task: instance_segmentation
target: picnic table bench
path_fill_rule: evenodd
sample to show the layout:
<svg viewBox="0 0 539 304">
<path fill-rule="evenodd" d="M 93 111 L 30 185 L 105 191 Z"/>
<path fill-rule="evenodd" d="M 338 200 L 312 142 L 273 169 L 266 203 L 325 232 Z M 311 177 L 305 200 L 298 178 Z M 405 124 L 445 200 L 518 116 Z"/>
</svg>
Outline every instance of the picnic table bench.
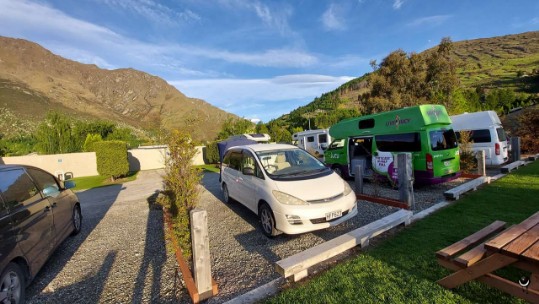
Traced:
<svg viewBox="0 0 539 304">
<path fill-rule="evenodd" d="M 522 222 L 507 229 L 504 222 L 496 221 L 475 233 L 437 252 L 436 256 L 439 264 L 455 272 L 438 281 L 439 284 L 447 288 L 452 289 L 472 280 L 477 280 L 508 293 L 533 303 L 539 303 L 539 211 Z M 497 270 L 501 269 L 510 265 L 529 272 L 532 276 L 522 278 L 518 284 L 493 273 Z"/>
</svg>

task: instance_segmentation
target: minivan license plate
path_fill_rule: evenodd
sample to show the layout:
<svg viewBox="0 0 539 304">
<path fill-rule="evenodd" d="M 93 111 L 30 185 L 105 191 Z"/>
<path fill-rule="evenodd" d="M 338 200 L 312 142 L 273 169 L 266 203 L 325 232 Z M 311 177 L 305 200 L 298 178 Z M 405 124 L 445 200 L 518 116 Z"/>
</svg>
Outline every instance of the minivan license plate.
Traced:
<svg viewBox="0 0 539 304">
<path fill-rule="evenodd" d="M 336 211 L 334 211 L 332 212 L 326 213 L 326 221 L 329 221 L 333 219 L 338 218 L 342 216 L 342 211 L 340 210 Z"/>
</svg>

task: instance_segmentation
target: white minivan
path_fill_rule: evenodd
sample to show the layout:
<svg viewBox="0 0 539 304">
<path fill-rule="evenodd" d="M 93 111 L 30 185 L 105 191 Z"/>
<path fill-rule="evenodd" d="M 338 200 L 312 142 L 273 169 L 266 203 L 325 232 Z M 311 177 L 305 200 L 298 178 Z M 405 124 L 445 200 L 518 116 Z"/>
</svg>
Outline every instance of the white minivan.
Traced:
<svg viewBox="0 0 539 304">
<path fill-rule="evenodd" d="M 500 165 L 504 163 L 508 160 L 508 144 L 506 135 L 500 120 L 495 111 L 480 111 L 482 112 L 466 113 L 455 115 L 450 117 L 452 122 L 453 128 L 459 138 L 460 138 L 460 131 L 471 131 L 472 150 L 476 152 L 481 150 L 485 150 L 486 160 L 486 165 Z"/>
<path fill-rule="evenodd" d="M 326 228 L 337 225 L 355 216 L 357 212 L 356 196 L 347 182 L 306 151 L 295 146 L 286 144 L 252 144 L 228 148 L 223 158 L 221 170 L 221 185 L 225 202 L 229 203 L 233 199 L 244 205 L 259 216 L 263 233 L 269 237 L 273 237 L 281 232 L 288 234 L 297 234 Z"/>
</svg>

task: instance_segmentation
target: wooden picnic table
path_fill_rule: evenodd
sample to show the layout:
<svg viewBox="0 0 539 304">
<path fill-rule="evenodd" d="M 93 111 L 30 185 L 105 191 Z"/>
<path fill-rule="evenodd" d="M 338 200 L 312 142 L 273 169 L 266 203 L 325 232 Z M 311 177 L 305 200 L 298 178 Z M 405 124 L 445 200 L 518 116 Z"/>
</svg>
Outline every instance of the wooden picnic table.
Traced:
<svg viewBox="0 0 539 304">
<path fill-rule="evenodd" d="M 513 226 L 503 231 L 505 223 L 497 221 L 468 237 L 437 252 L 438 261 L 442 266 L 456 271 L 437 282 L 447 288 L 454 288 L 472 280 L 478 280 L 513 295 L 534 303 L 539 303 L 539 211 L 519 224 Z M 513 266 L 532 273 L 529 277 L 523 278 L 520 283 L 513 282 L 497 275 L 493 272 L 508 266 Z M 476 247 L 457 257 L 457 254 L 472 246 Z M 491 239 L 483 243 L 482 241 L 495 233 L 499 233 Z"/>
</svg>

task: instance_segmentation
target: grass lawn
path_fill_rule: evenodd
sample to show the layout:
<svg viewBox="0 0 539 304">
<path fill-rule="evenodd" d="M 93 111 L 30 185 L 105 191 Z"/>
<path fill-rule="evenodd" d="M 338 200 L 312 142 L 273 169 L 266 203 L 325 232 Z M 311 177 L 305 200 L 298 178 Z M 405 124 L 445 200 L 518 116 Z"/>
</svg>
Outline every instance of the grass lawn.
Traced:
<svg viewBox="0 0 539 304">
<path fill-rule="evenodd" d="M 126 182 L 135 180 L 137 176 L 138 172 L 129 172 L 127 176 L 123 178 L 118 179 L 112 183 L 109 177 L 97 176 L 93 176 L 74 178 L 69 180 L 76 182 L 76 186 L 73 190 L 80 190 L 106 186 L 117 184 L 121 184 Z"/>
<path fill-rule="evenodd" d="M 214 164 L 208 164 L 206 165 L 198 165 L 194 167 L 196 167 L 202 169 L 206 171 L 218 173 L 220 172 L 219 169 L 218 165 Z"/>
<path fill-rule="evenodd" d="M 478 282 L 470 282 L 452 290 L 446 290 L 435 282 L 451 273 L 436 262 L 435 252 L 471 234 L 496 220 L 506 221 L 509 226 L 520 222 L 539 210 L 539 160 L 531 164 L 521 168 L 501 179 L 483 187 L 478 191 L 465 195 L 460 200 L 428 217 L 415 223 L 377 245 L 362 252 L 357 256 L 305 282 L 296 283 L 275 297 L 268 299 L 265 303 L 522 303 L 523 301 Z M 503 272 L 510 280 L 517 281 L 521 273 L 516 270 Z"/>
</svg>

